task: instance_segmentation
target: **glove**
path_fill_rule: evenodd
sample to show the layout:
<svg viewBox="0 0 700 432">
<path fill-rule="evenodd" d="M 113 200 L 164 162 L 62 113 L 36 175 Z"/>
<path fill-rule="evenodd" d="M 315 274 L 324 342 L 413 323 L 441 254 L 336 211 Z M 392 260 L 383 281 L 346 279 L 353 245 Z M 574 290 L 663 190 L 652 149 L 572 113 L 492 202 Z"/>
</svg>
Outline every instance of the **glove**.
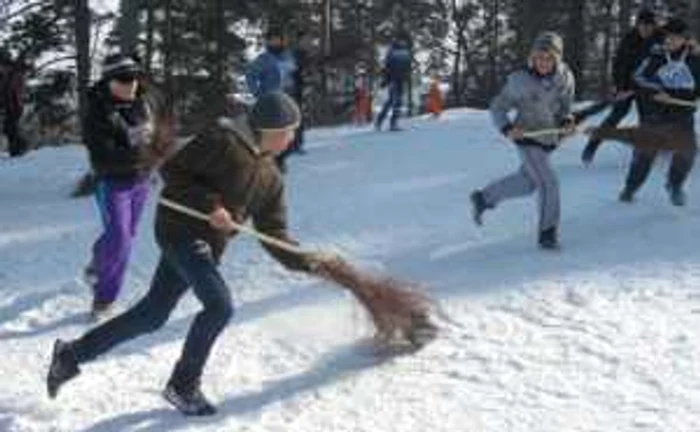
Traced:
<svg viewBox="0 0 700 432">
<path fill-rule="evenodd" d="M 565 137 L 574 134 L 576 131 L 576 125 L 575 120 L 573 115 L 570 115 L 565 118 L 562 121 L 560 125 L 563 131 L 561 135 Z"/>
<path fill-rule="evenodd" d="M 335 261 L 340 261 L 341 257 L 333 253 L 327 252 L 311 252 L 306 255 L 306 261 L 309 272 L 321 276 L 325 276 L 325 272 L 324 267 Z"/>
</svg>

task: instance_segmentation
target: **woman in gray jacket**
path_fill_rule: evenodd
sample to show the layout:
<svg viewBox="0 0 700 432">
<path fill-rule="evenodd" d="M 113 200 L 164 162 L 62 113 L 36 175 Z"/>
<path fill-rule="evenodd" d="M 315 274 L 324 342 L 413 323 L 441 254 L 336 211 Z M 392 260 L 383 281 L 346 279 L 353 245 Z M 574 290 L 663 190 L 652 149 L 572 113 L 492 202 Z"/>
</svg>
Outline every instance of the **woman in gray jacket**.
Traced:
<svg viewBox="0 0 700 432">
<path fill-rule="evenodd" d="M 549 162 L 549 153 L 554 150 L 562 136 L 574 131 L 574 124 L 571 111 L 575 90 L 574 78 L 567 65 L 562 61 L 563 41 L 556 33 L 544 32 L 535 39 L 528 61 L 527 67 L 510 75 L 505 86 L 493 100 L 490 107 L 492 118 L 497 128 L 516 144 L 522 164 L 518 171 L 472 193 L 473 216 L 476 223 L 481 226 L 484 211 L 493 208 L 503 200 L 528 195 L 537 190 L 539 194 L 539 246 L 544 249 L 559 249 L 558 228 L 560 216 L 560 205 L 558 179 Z M 561 129 L 549 135 L 540 135 L 535 138 L 527 137 L 527 132 L 548 129 Z M 512 121 L 507 114 L 515 109 L 515 117 Z"/>
</svg>

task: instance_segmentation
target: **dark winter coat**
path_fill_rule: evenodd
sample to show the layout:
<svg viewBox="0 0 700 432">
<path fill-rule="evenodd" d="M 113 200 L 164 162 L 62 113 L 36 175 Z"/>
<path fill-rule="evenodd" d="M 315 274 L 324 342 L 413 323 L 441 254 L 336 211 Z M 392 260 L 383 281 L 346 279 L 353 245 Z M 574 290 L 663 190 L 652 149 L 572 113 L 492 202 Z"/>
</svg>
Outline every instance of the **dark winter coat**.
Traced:
<svg viewBox="0 0 700 432">
<path fill-rule="evenodd" d="M 653 123 L 668 123 L 677 124 L 693 128 L 695 106 L 686 107 L 653 101 L 653 96 L 660 92 L 664 92 L 676 99 L 693 102 L 700 96 L 700 58 L 686 49 L 673 53 L 663 49 L 654 53 L 643 61 L 634 76 L 636 84 L 639 88 L 639 97 L 645 107 L 645 121 Z"/>
<path fill-rule="evenodd" d="M 155 162 L 152 154 L 155 129 L 154 117 L 144 99 L 143 95 L 139 95 L 135 101 L 127 102 L 115 101 L 106 82 L 99 82 L 89 90 L 86 116 L 83 136 L 88 149 L 93 170 L 99 177 L 120 178 L 130 178 L 148 175 L 153 168 Z"/>
<path fill-rule="evenodd" d="M 625 91 L 634 89 L 635 84 L 633 78 L 635 70 L 644 59 L 649 56 L 653 47 L 663 43 L 663 34 L 660 30 L 646 40 L 640 37 L 637 29 L 633 29 L 624 36 L 617 49 L 613 62 L 613 81 L 618 91 Z"/>
<path fill-rule="evenodd" d="M 402 44 L 395 43 L 391 47 L 385 58 L 384 73 L 385 74 L 384 78 L 387 84 L 391 82 L 403 82 L 409 78 L 411 69 L 411 53 L 409 48 Z"/>
<path fill-rule="evenodd" d="M 162 196 L 206 214 L 212 213 L 219 205 L 225 207 L 236 221 L 242 223 L 251 217 L 256 229 L 270 236 L 296 244 L 288 235 L 283 178 L 271 153 L 263 152 L 258 145 L 256 135 L 251 128 L 246 114 L 234 118 L 222 118 L 204 132 L 199 134 L 168 160 L 160 169 L 165 185 L 162 191 Z M 156 231 L 159 242 L 170 242 L 180 237 L 201 238 L 211 246 L 217 259 L 221 256 L 230 235 L 210 227 L 208 223 L 159 205 L 156 218 Z M 296 255 L 263 243 L 267 251 L 284 266 L 293 270 L 308 270 L 309 265 L 306 256 Z"/>
</svg>

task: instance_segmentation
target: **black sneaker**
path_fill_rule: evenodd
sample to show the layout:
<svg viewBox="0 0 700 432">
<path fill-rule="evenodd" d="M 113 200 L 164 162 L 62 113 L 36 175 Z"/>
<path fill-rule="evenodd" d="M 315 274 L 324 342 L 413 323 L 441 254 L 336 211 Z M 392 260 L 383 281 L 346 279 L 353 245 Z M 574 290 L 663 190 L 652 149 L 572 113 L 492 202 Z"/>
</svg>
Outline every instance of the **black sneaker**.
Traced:
<svg viewBox="0 0 700 432">
<path fill-rule="evenodd" d="M 98 281 L 98 277 L 97 272 L 93 264 L 89 263 L 83 270 L 83 282 L 91 289 L 94 295 Z"/>
<path fill-rule="evenodd" d="M 553 227 L 540 232 L 538 241 L 540 248 L 547 250 L 558 250 L 560 247 L 558 239 L 557 228 Z"/>
<path fill-rule="evenodd" d="M 485 199 L 484 195 L 482 191 L 477 190 L 471 194 L 470 198 L 472 205 L 472 213 L 474 222 L 479 226 L 483 225 L 483 213 L 488 209 L 493 207 L 488 205 Z"/>
<path fill-rule="evenodd" d="M 114 302 L 102 301 L 94 299 L 92 305 L 90 313 L 90 318 L 93 322 L 97 323 L 102 322 L 114 316 L 115 312 L 114 306 Z"/>
<path fill-rule="evenodd" d="M 621 202 L 628 203 L 632 203 L 634 199 L 634 194 L 630 189 L 626 188 L 620 193 L 619 197 L 619 201 Z"/>
<path fill-rule="evenodd" d="M 49 397 L 52 399 L 56 397 L 61 386 L 66 382 L 78 375 L 80 372 L 75 354 L 70 345 L 70 344 L 58 339 L 54 345 L 52 357 L 47 378 L 47 389 Z"/>
<path fill-rule="evenodd" d="M 667 190 L 668 190 L 671 202 L 675 206 L 684 206 L 686 203 L 686 198 L 685 194 L 681 188 L 672 186 L 667 186 Z"/>
<path fill-rule="evenodd" d="M 200 390 L 198 383 L 189 388 L 178 386 L 172 382 L 169 382 L 164 390 L 163 395 L 165 399 L 186 416 L 206 416 L 216 414 L 216 409 L 207 399 Z"/>
</svg>

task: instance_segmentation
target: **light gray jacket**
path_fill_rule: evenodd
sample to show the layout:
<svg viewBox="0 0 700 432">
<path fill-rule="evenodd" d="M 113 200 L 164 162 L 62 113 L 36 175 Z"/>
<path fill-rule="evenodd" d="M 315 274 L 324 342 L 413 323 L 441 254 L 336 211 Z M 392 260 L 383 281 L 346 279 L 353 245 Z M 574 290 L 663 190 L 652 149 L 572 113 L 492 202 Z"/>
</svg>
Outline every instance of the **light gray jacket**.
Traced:
<svg viewBox="0 0 700 432">
<path fill-rule="evenodd" d="M 539 77 L 527 69 L 520 70 L 509 75 L 507 82 L 500 92 L 491 102 L 490 111 L 495 126 L 502 131 L 507 130 L 510 125 L 516 125 L 521 127 L 526 131 L 556 128 L 560 127 L 564 121 L 570 115 L 575 93 L 575 80 L 568 66 L 561 61 L 552 75 L 545 77 Z M 557 143 L 559 136 L 554 135 L 537 137 L 537 141 L 545 145 L 553 145 Z M 511 110 L 516 110 L 515 120 L 511 120 L 508 115 Z"/>
</svg>

